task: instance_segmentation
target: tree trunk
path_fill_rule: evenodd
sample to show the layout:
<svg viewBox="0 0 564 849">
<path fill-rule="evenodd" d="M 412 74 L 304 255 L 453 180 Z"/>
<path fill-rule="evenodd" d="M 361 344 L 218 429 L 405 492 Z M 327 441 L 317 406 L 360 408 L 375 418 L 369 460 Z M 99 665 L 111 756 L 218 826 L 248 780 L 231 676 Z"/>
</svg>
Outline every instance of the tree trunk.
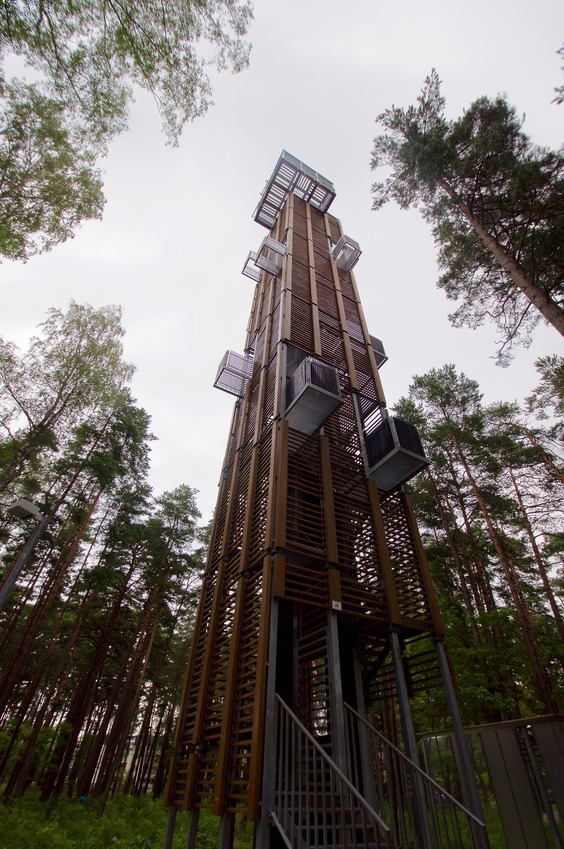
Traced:
<svg viewBox="0 0 564 849">
<path fill-rule="evenodd" d="M 552 611 L 561 639 L 564 641 L 564 622 L 550 583 L 543 559 L 537 544 L 534 534 L 523 500 L 522 495 L 517 483 L 513 470 L 509 468 L 509 473 L 511 478 L 521 512 L 525 528 L 541 578 L 546 597 Z"/>
<path fill-rule="evenodd" d="M 468 465 L 463 451 L 455 440 L 457 451 L 479 506 L 489 534 L 504 572 L 522 631 L 523 638 L 533 670 L 540 698 L 544 704 L 548 713 L 559 713 L 559 708 L 553 694 L 552 685 L 538 655 L 532 626 L 527 608 L 522 599 L 517 577 L 512 564 L 507 556 L 486 504 Z"/>
<path fill-rule="evenodd" d="M 538 286 L 531 280 L 517 261 L 507 253 L 495 237 L 491 235 L 483 225 L 472 213 L 468 205 L 461 200 L 449 184 L 440 179 L 437 184 L 448 194 L 476 234 L 501 267 L 509 276 L 515 285 L 541 314 L 547 322 L 557 329 L 560 334 L 564 336 L 564 310 L 553 301 L 545 290 Z"/>
</svg>

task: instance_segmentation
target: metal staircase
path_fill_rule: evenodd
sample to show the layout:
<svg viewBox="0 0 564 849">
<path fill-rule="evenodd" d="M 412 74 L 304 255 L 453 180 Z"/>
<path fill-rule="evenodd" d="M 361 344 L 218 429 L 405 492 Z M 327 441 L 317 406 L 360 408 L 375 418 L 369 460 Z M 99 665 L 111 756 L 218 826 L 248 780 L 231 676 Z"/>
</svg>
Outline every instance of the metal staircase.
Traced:
<svg viewBox="0 0 564 849">
<path fill-rule="evenodd" d="M 346 706 L 350 779 L 338 766 L 282 699 L 276 695 L 278 736 L 277 766 L 270 820 L 287 849 L 478 849 L 488 845 L 484 824 L 350 707 Z M 360 747 L 365 752 L 366 745 L 372 749 L 374 776 L 361 775 Z"/>
<path fill-rule="evenodd" d="M 271 821 L 277 828 L 287 849 L 393 849 L 391 830 L 280 697 L 277 695 L 278 721 L 278 767 L 276 775 L 273 806 L 270 815 Z"/>
</svg>

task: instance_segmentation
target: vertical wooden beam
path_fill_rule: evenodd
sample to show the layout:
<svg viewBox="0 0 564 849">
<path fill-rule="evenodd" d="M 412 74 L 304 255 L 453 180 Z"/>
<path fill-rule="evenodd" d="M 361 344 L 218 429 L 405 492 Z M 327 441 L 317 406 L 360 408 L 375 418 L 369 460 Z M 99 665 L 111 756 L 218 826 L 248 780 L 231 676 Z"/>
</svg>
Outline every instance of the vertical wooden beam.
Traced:
<svg viewBox="0 0 564 849">
<path fill-rule="evenodd" d="M 266 383 L 267 369 L 261 368 L 257 397 L 252 402 L 257 406 L 253 439 L 254 444 L 252 449 L 246 498 L 245 514 L 239 559 L 239 577 L 237 585 L 234 616 L 229 655 L 227 680 L 224 701 L 218 757 L 215 779 L 212 811 L 216 814 L 222 814 L 225 807 L 229 760 L 232 744 L 232 736 L 230 732 L 233 722 L 233 714 L 238 682 L 238 665 L 237 661 L 241 647 L 241 633 L 245 611 L 246 582 L 245 575 L 248 565 L 252 533 L 255 498 L 259 459 L 259 448 L 258 441 L 261 428 L 261 414 Z"/>
<path fill-rule="evenodd" d="M 273 595 L 280 598 L 285 596 L 285 571 L 286 559 L 283 554 L 276 554 L 273 558 Z"/>
<path fill-rule="evenodd" d="M 261 305 L 264 294 L 264 289 L 266 281 L 266 274 L 262 271 L 260 280 L 256 283 L 253 298 L 251 310 L 247 326 L 245 347 L 249 348 L 253 340 L 255 335 L 258 331 L 258 327 L 261 311 Z"/>
<path fill-rule="evenodd" d="M 268 661 L 266 668 L 265 733 L 268 728 L 268 736 L 264 742 L 261 821 L 254 834 L 255 840 L 255 849 L 270 849 L 270 837 L 271 831 L 270 814 L 273 808 L 275 782 L 276 778 L 276 766 L 277 742 L 279 731 L 277 727 L 276 693 L 276 660 L 278 647 L 279 603 L 277 599 L 273 599 L 270 613 L 268 655 Z"/>
<path fill-rule="evenodd" d="M 202 734 L 207 703 L 206 694 L 208 690 L 218 621 L 224 584 L 225 564 L 232 518 L 235 505 L 232 497 L 227 506 L 224 530 L 220 553 L 220 557 L 213 595 L 211 615 L 205 640 L 202 678 L 196 698 L 197 706 L 191 743 L 197 746 Z M 237 404 L 243 404 L 243 413 L 240 418 L 239 431 L 236 437 L 237 443 L 237 448 L 230 477 L 230 486 L 229 491 L 233 492 L 238 477 L 240 464 L 240 450 L 243 438 L 245 419 L 249 396 L 248 391 L 242 401 Z M 192 753 L 189 758 L 187 779 L 184 790 L 183 807 L 190 808 L 197 778 L 198 762 L 197 754 Z M 228 475 L 225 470 L 224 476 Z"/>
<path fill-rule="evenodd" d="M 218 754 L 214 783 L 212 811 L 215 815 L 224 815 L 226 798 L 226 786 L 228 774 L 229 757 L 231 749 L 232 737 L 230 730 L 232 726 L 233 710 L 236 691 L 238 666 L 237 661 L 240 649 L 240 640 L 245 604 L 245 592 L 246 586 L 245 573 L 240 573 L 237 584 L 233 626 L 229 652 L 227 679 L 224 698 L 222 720 Z"/>
<path fill-rule="evenodd" d="M 401 494 L 401 499 L 407 519 L 412 538 L 416 552 L 421 575 L 427 598 L 430 610 L 434 632 L 438 635 L 444 635 L 445 630 L 434 586 L 432 580 L 427 559 L 420 535 L 413 509 L 410 497 L 404 490 Z"/>
<path fill-rule="evenodd" d="M 315 262 L 311 216 L 311 209 L 309 204 L 306 204 L 306 222 L 308 257 L 308 264 L 310 287 L 311 315 L 313 335 L 313 348 L 314 352 L 317 356 L 321 356 L 321 344 L 318 303 L 317 288 L 315 272 Z"/>
<path fill-rule="evenodd" d="M 379 494 L 375 482 L 368 480 L 368 488 L 375 533 L 375 541 L 381 566 L 389 617 L 391 625 L 399 625 L 401 621 L 401 615 L 393 570 L 386 538 L 385 527 L 380 504 Z"/>
<path fill-rule="evenodd" d="M 328 583 L 328 595 L 332 609 L 339 610 L 342 602 L 340 572 L 336 566 L 339 560 L 337 535 L 336 530 L 336 517 L 333 492 L 333 486 L 331 469 L 330 446 L 328 437 L 321 434 L 319 438 L 323 512 L 324 518 L 325 542 L 326 556 L 329 566 L 327 577 Z"/>
<path fill-rule="evenodd" d="M 333 280 L 335 291 L 339 321 L 340 321 L 343 344 L 350 384 L 353 390 L 358 390 L 358 384 L 355 365 L 350 340 L 339 277 L 336 263 L 330 258 Z M 326 232 L 329 240 L 331 237 L 331 233 L 328 216 L 326 213 L 324 216 Z"/>
<path fill-rule="evenodd" d="M 269 478 L 269 491 L 266 536 L 266 543 L 268 548 L 276 550 L 285 548 L 286 542 L 288 468 L 288 423 L 285 418 L 273 424 L 273 437 Z"/>
<path fill-rule="evenodd" d="M 291 194 L 287 202 L 286 214 L 289 230 L 288 230 L 287 253 L 280 279 L 281 292 L 280 299 L 280 323 L 278 341 L 290 339 L 291 335 L 292 307 L 292 300 L 291 296 L 292 290 L 293 245 L 292 235 L 293 231 L 294 198 Z"/>
<path fill-rule="evenodd" d="M 362 329 L 365 342 L 370 363 L 372 375 L 376 388 L 377 395 L 381 402 L 385 404 L 385 395 L 381 381 L 373 349 L 370 340 L 370 336 L 355 280 L 352 270 L 350 274 L 351 283 L 357 306 L 360 324 Z"/>
<path fill-rule="evenodd" d="M 247 816 L 250 821 L 257 822 L 260 818 L 260 802 L 263 768 L 266 701 L 266 692 L 268 673 L 268 651 L 270 639 L 270 616 L 272 592 L 272 573 L 271 556 L 267 555 L 264 559 L 261 597 L 260 604 L 260 629 L 256 663 L 256 682 L 251 743 L 251 751 L 248 795 Z"/>
</svg>

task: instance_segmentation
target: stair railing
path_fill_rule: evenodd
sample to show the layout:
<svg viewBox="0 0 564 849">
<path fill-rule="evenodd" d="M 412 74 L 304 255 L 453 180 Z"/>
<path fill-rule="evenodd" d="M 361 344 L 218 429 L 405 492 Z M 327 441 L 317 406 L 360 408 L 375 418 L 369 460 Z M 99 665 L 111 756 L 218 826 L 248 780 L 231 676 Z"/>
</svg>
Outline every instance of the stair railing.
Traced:
<svg viewBox="0 0 564 849">
<path fill-rule="evenodd" d="M 278 746 L 274 796 L 270 819 L 277 828 L 287 849 L 393 849 L 391 830 L 281 698 L 277 695 Z"/>
<path fill-rule="evenodd" d="M 411 760 L 349 705 L 345 704 L 347 720 L 347 749 L 350 754 L 350 774 L 354 784 L 368 797 L 379 814 L 390 824 L 394 849 L 484 849 L 490 846 L 484 822 L 476 816 Z M 367 776 L 362 770 L 362 763 L 366 760 L 360 757 L 360 750 L 371 744 L 375 775 Z"/>
</svg>

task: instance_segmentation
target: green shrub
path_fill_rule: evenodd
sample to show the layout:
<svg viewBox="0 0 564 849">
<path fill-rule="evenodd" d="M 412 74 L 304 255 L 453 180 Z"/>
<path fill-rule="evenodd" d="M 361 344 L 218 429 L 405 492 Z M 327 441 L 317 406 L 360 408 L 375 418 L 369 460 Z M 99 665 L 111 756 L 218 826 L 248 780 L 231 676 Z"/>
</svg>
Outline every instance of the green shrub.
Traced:
<svg viewBox="0 0 564 849">
<path fill-rule="evenodd" d="M 118 796 L 109 800 L 102 815 L 98 817 L 98 801 L 90 797 L 84 802 L 63 796 L 45 803 L 40 803 L 38 791 L 30 790 L 21 799 L 10 805 L 0 805 L 0 849 L 162 849 L 168 814 L 161 801 L 146 797 Z M 198 832 L 197 849 L 215 849 L 217 845 L 218 819 L 202 810 Z M 186 813 L 181 812 L 177 816 L 173 845 L 173 849 L 184 849 L 188 817 Z M 250 824 L 245 827 L 237 823 L 234 849 L 250 849 L 252 842 L 252 828 Z"/>
</svg>

